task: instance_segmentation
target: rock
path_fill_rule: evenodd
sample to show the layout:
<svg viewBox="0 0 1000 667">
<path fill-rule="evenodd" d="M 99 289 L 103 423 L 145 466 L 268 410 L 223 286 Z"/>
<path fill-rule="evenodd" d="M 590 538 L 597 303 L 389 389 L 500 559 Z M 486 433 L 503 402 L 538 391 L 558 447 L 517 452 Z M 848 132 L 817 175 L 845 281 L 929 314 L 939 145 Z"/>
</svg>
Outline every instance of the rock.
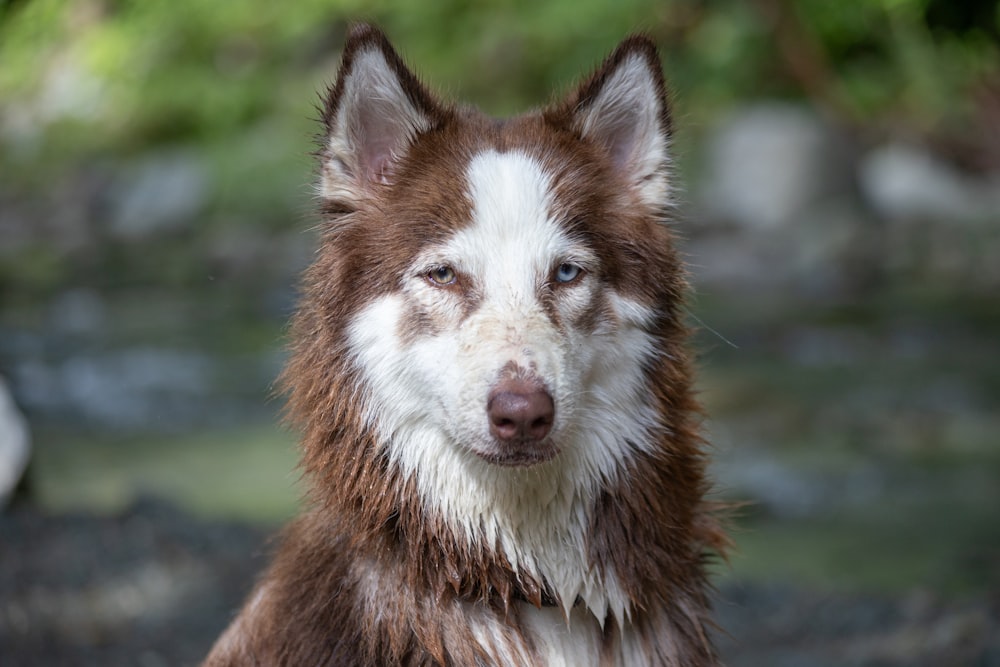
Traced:
<svg viewBox="0 0 1000 667">
<path fill-rule="evenodd" d="M 91 336 L 100 336 L 105 329 L 108 318 L 106 306 L 100 293 L 92 288 L 74 287 L 55 297 L 49 306 L 47 315 L 50 330 L 70 335 Z"/>
<path fill-rule="evenodd" d="M 947 223 L 995 223 L 1000 221 L 1000 177 L 986 177 L 976 178 L 965 174 L 925 149 L 912 144 L 891 143 L 876 148 L 863 157 L 858 173 L 860 189 L 874 209 L 883 217 L 893 221 L 924 220 Z"/>
<path fill-rule="evenodd" d="M 689 239 L 685 247 L 697 285 L 707 288 L 802 297 L 809 299 L 835 297 L 850 290 L 866 273 L 858 261 L 858 248 L 870 247 L 871 225 L 853 190 L 854 149 L 838 130 L 806 107 L 770 102 L 740 109 L 707 136 L 700 187 L 695 196 Z"/>
<path fill-rule="evenodd" d="M 705 186 L 700 197 L 700 206 L 710 217 L 761 230 L 783 227 L 797 222 L 797 218 L 806 208 L 832 194 L 838 194 L 850 189 L 851 179 L 849 144 L 815 113 L 803 107 L 779 103 L 765 103 L 745 108 L 734 113 L 709 137 L 704 174 Z"/>
<path fill-rule="evenodd" d="M 173 426 L 188 423 L 203 411 L 214 409 L 207 403 L 216 366 L 206 354 L 148 347 L 135 347 L 102 354 L 72 357 L 58 364 L 51 364 L 38 360 L 22 362 L 14 368 L 16 383 L 26 403 L 39 412 L 117 429 L 151 428 L 169 430 Z"/>
<path fill-rule="evenodd" d="M 6 506 L 18 485 L 30 459 L 31 446 L 27 422 L 16 406 L 4 380 L 0 376 L 0 508 Z"/>
<path fill-rule="evenodd" d="M 984 292 L 994 291 L 1000 284 L 1000 180 L 1000 173 L 965 173 L 930 151 L 917 145 L 896 142 L 875 148 L 862 159 L 858 172 L 859 188 L 869 207 L 882 221 L 884 229 L 884 265 L 889 275 L 915 277 L 927 283 L 947 284 Z"/>
<path fill-rule="evenodd" d="M 878 256 L 880 231 L 867 214 L 848 197 L 831 198 L 799 213 L 794 223 L 779 227 L 744 227 L 713 230 L 696 235 L 684 243 L 695 285 L 706 290 L 722 289 L 731 293 L 753 293 L 755 299 L 798 297 L 808 299 L 833 298 L 850 293 L 866 281 L 882 258 Z"/>
<path fill-rule="evenodd" d="M 195 151 L 175 150 L 153 155 L 127 169 L 110 194 L 112 212 L 109 231 L 118 239 L 128 241 L 142 240 L 161 233 L 185 228 L 193 222 L 204 207 L 208 193 L 208 171 Z"/>
</svg>

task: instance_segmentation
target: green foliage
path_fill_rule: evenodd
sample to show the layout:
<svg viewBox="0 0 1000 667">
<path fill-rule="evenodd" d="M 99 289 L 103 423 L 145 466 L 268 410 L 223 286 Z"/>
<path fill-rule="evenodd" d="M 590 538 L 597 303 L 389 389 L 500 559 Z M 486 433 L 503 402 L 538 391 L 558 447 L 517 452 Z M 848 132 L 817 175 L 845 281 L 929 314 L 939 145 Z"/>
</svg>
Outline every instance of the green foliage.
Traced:
<svg viewBox="0 0 1000 667">
<path fill-rule="evenodd" d="M 774 12 L 792 19 L 791 27 L 829 64 L 831 80 L 825 83 L 860 118 L 900 117 L 924 128 L 947 120 L 974 84 L 997 74 L 999 13 L 994 2 L 968 3 L 972 9 L 942 11 L 943 0 L 872 0 L 852 3 L 715 0 L 629 0 L 625 2 L 502 0 L 478 3 L 456 0 L 433 3 L 345 0 L 301 0 L 293 5 L 255 0 L 218 4 L 201 0 L 27 0 L 8 9 L 0 24 L 0 112 L 26 135 L 46 133 L 50 125 L 68 121 L 98 144 L 136 150 L 152 142 L 200 140 L 237 133 L 269 116 L 295 124 L 319 88 L 334 75 L 336 54 L 350 19 L 370 19 L 382 23 L 434 86 L 476 102 L 497 114 L 508 114 L 545 101 L 553 89 L 564 88 L 629 30 L 649 31 L 664 47 L 669 72 L 687 108 L 717 109 L 739 98 L 763 94 L 792 94 L 801 91 L 777 42 Z"/>
<path fill-rule="evenodd" d="M 896 122 L 926 132 L 954 127 L 969 121 L 971 92 L 999 75 L 1000 49 L 996 44 L 1000 31 L 1000 5 L 993 0 L 952 3 L 942 0 L 875 0 L 853 3 L 833 3 L 822 0 L 804 0 L 798 4 L 798 13 L 806 29 L 812 32 L 830 61 L 834 77 L 831 83 L 842 102 L 861 121 Z"/>
<path fill-rule="evenodd" d="M 161 149 L 194 153 L 208 175 L 205 202 L 174 247 L 204 248 L 214 230 L 236 225 L 264 234 L 307 226 L 316 111 L 322 92 L 335 75 L 340 48 L 351 20 L 371 20 L 382 25 L 430 86 L 449 98 L 472 102 L 499 116 L 541 105 L 596 65 L 623 35 L 640 29 L 661 45 L 682 143 L 739 101 L 760 97 L 808 98 L 857 127 L 942 136 L 959 135 L 967 145 L 979 145 L 974 93 L 1000 81 L 1000 11 L 997 0 L 873 0 L 840 4 L 823 0 L 621 0 L 512 0 L 416 2 L 412 0 L 298 0 L 295 4 L 255 0 L 222 3 L 199 0 L 17 0 L 0 4 L 0 205 L 21 204 L 19 220 L 67 218 L 52 208 L 80 209 L 94 235 L 90 247 L 105 248 L 108 207 L 57 192 L 80 192 L 79 181 L 105 174 L 105 183 L 120 184 L 132 164 Z M 0 244 L 0 287 L 14 284 L 38 297 L 56 288 L 70 270 L 56 250 L 36 251 L 59 232 L 34 223 L 18 232 L 19 243 Z M 106 269 L 108 262 L 89 258 L 81 265 Z M 179 271 L 186 265 L 177 254 L 169 263 Z M 121 283 L 135 278 L 126 265 Z"/>
<path fill-rule="evenodd" d="M 19 253 L 8 256 L 0 256 L 0 285 L 19 285 L 23 291 L 29 294 L 48 293 L 67 281 L 65 264 L 61 262 L 58 253 L 52 248 L 42 244 L 32 244 L 21 249 Z M 4 294 L 4 290 L 0 290 L 0 294 L 9 305 L 25 305 L 17 302 L 14 294 Z"/>
</svg>

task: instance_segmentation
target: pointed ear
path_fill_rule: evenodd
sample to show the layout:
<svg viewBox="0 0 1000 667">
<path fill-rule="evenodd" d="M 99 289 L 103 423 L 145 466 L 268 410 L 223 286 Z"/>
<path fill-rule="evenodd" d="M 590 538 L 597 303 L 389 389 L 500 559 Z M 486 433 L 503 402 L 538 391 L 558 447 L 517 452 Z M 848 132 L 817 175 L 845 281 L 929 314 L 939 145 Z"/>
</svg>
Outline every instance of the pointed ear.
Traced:
<svg viewBox="0 0 1000 667">
<path fill-rule="evenodd" d="M 352 210 L 362 201 L 375 194 L 380 187 L 393 182 L 398 165 L 417 136 L 437 125 L 443 117 L 443 111 L 417 79 L 406 67 L 383 33 L 373 26 L 359 25 L 352 29 L 346 42 L 337 81 L 326 96 L 323 117 L 326 132 L 320 152 L 321 170 L 319 193 L 327 206 Z"/>
<path fill-rule="evenodd" d="M 644 203 L 658 209 L 670 204 L 669 154 L 670 134 L 670 118 L 665 85 L 657 48 L 647 37 L 631 36 L 623 41 L 594 74 L 561 104 L 545 113 L 550 122 L 568 126 L 581 137 L 598 145 L 606 152 L 616 170 L 623 174 Z"/>
</svg>

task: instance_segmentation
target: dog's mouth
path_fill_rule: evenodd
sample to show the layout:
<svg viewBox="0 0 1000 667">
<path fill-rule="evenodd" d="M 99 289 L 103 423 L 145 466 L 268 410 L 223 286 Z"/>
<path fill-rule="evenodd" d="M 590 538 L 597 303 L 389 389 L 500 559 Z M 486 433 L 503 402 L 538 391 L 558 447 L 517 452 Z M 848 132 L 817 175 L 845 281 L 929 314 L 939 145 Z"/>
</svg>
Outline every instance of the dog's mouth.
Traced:
<svg viewBox="0 0 1000 667">
<path fill-rule="evenodd" d="M 527 438 L 520 440 L 513 440 L 495 441 L 485 449 L 475 449 L 475 453 L 481 458 L 492 464 L 507 467 L 527 467 L 550 461 L 558 455 L 561 450 L 549 439 L 539 441 Z"/>
</svg>

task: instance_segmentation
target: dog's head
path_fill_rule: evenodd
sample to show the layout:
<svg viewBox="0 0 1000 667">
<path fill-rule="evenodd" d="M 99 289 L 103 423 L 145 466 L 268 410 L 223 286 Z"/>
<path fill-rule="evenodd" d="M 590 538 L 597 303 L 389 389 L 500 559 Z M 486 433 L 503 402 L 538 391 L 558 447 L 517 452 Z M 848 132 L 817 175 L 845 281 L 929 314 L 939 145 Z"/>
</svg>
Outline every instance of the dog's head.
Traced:
<svg viewBox="0 0 1000 667">
<path fill-rule="evenodd" d="M 687 394 L 687 369 L 679 343 L 685 334 L 676 312 L 684 284 L 666 220 L 670 204 L 669 113 L 657 50 L 644 37 L 627 38 L 592 76 L 562 101 L 521 117 L 500 121 L 437 101 L 407 68 L 380 32 L 363 25 L 349 35 L 339 76 L 325 102 L 318 194 L 325 217 L 324 243 L 307 279 L 305 310 L 297 326 L 298 348 L 289 374 L 294 406 L 307 420 L 327 422 L 326 433 L 363 432 L 378 452 L 438 506 L 460 505 L 484 485 L 568 477 L 594 488 L 613 479 L 635 453 L 660 447 L 679 397 Z M 576 483 L 552 494 L 580 494 Z"/>
</svg>

